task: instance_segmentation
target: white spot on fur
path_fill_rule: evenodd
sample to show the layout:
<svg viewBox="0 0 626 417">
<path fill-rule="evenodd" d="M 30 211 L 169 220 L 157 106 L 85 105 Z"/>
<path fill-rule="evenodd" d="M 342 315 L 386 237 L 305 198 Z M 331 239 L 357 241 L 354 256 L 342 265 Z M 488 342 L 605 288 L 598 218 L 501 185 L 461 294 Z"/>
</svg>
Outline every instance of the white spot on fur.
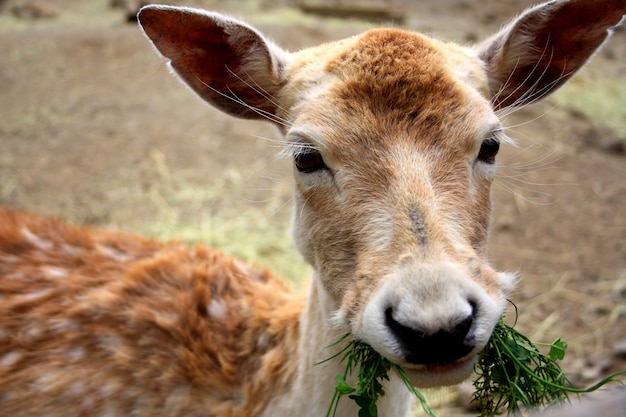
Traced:
<svg viewBox="0 0 626 417">
<path fill-rule="evenodd" d="M 31 340 L 35 340 L 39 338 L 42 334 L 43 333 L 43 329 L 37 325 L 33 325 L 26 331 L 25 335 L 27 339 Z"/>
<path fill-rule="evenodd" d="M 82 406 L 87 409 L 93 409 L 93 408 L 95 405 L 95 401 L 93 397 L 91 396 L 84 395 L 82 398 Z"/>
<path fill-rule="evenodd" d="M 120 390 L 122 386 L 118 381 L 114 380 L 112 381 L 107 381 L 107 383 L 100 388 L 101 395 L 105 398 L 108 398 L 117 395 Z"/>
<path fill-rule="evenodd" d="M 86 353 L 84 348 L 82 347 L 78 347 L 71 349 L 66 355 L 69 360 L 74 361 L 78 361 L 84 358 Z"/>
<path fill-rule="evenodd" d="M 22 234 L 31 244 L 40 249 L 44 250 L 48 250 L 53 248 L 54 244 L 50 241 L 42 238 L 38 236 L 33 233 L 27 228 L 22 228 Z"/>
<path fill-rule="evenodd" d="M 30 293 L 21 295 L 19 297 L 19 301 L 22 302 L 27 302 L 37 300 L 44 297 L 48 296 L 52 291 L 49 289 L 43 289 L 45 290 L 40 290 L 34 291 Z"/>
<path fill-rule="evenodd" d="M 82 250 L 80 247 L 72 245 L 64 244 L 62 246 L 62 251 L 67 254 L 72 255 L 76 255 L 83 251 Z"/>
<path fill-rule="evenodd" d="M 63 332 L 76 330 L 79 327 L 76 321 L 68 319 L 51 319 L 49 329 L 56 332 Z"/>
<path fill-rule="evenodd" d="M 209 317 L 215 320 L 220 321 L 226 319 L 227 315 L 227 306 L 224 300 L 220 299 L 212 299 L 207 306 L 207 310 Z"/>
<path fill-rule="evenodd" d="M 257 343 L 257 347 L 262 350 L 266 349 L 269 345 L 270 340 L 270 336 L 268 333 L 264 332 L 258 337 Z"/>
<path fill-rule="evenodd" d="M 60 390 L 66 390 L 71 382 L 74 382 L 70 372 L 64 369 L 60 370 L 54 369 L 48 369 L 48 370 L 40 374 L 35 381 L 33 390 L 38 391 L 44 394 L 50 392 L 54 392 Z"/>
<path fill-rule="evenodd" d="M 17 256 L 9 254 L 1 254 L 0 257 L 0 262 L 5 264 L 10 263 L 17 263 L 22 259 Z"/>
<path fill-rule="evenodd" d="M 82 381 L 78 381 L 71 384 L 68 391 L 73 395 L 78 396 L 84 396 L 86 389 L 85 385 Z"/>
<path fill-rule="evenodd" d="M 116 336 L 111 334 L 106 335 L 100 335 L 98 338 L 98 343 L 101 348 L 115 355 L 118 351 L 123 345 L 122 340 Z"/>
<path fill-rule="evenodd" d="M 157 322 L 163 325 L 174 325 L 179 319 L 179 317 L 177 313 L 172 311 L 158 311 L 153 314 L 155 314 L 155 318 Z"/>
<path fill-rule="evenodd" d="M 69 275 L 67 270 L 63 268 L 47 266 L 42 268 L 43 271 L 46 276 L 46 277 L 54 279 L 61 278 L 65 278 Z"/>
<path fill-rule="evenodd" d="M 19 280 L 28 279 L 29 276 L 28 276 L 24 271 L 20 270 L 15 269 L 17 270 L 9 270 L 3 275 L 2 279 L 6 281 L 11 280 Z"/>
<path fill-rule="evenodd" d="M 6 368 L 10 367 L 18 362 L 23 356 L 21 352 L 17 351 L 12 351 L 5 355 L 0 359 L 0 368 Z"/>
<path fill-rule="evenodd" d="M 102 413 L 102 417 L 118 417 L 121 415 L 123 415 L 114 404 L 106 404 L 104 409 Z"/>
<path fill-rule="evenodd" d="M 100 245 L 96 246 L 97 251 L 117 261 L 123 262 L 132 259 L 132 256 L 129 255 L 116 249 L 112 248 L 108 246 Z"/>
<path fill-rule="evenodd" d="M 170 415 L 179 414 L 185 407 L 189 402 L 190 390 L 188 386 L 178 386 L 169 394 L 165 402 L 164 410 L 165 414 Z"/>
</svg>

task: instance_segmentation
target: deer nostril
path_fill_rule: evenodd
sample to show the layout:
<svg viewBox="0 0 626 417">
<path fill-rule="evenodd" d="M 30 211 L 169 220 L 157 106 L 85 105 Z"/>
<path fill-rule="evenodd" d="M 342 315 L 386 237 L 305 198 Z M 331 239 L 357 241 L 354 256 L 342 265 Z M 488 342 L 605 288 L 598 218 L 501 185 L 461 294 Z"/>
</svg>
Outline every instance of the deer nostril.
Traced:
<svg viewBox="0 0 626 417">
<path fill-rule="evenodd" d="M 408 362 L 421 365 L 444 364 L 463 358 L 473 350 L 474 346 L 469 335 L 474 321 L 474 314 L 476 310 L 472 302 L 472 311 L 469 315 L 445 328 L 439 330 L 435 332 L 426 332 L 418 328 L 406 326 L 398 321 L 393 317 L 393 309 L 390 307 L 386 309 L 385 314 L 386 325 L 392 331 L 404 350 L 405 358 Z"/>
</svg>

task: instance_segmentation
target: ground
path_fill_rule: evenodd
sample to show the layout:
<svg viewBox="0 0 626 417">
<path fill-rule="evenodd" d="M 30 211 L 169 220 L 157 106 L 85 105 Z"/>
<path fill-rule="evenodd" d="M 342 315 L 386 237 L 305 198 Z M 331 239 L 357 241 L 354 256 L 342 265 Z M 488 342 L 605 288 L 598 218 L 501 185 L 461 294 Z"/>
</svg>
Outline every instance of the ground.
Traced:
<svg viewBox="0 0 626 417">
<path fill-rule="evenodd" d="M 134 24 L 126 22 L 126 12 L 104 0 L 60 0 L 38 3 L 25 0 L 0 1 L 0 204 L 78 222 L 133 230 L 162 239 L 202 240 L 255 263 L 273 267 L 299 291 L 309 272 L 292 249 L 288 233 L 290 210 L 290 162 L 275 158 L 277 132 L 269 125 L 232 119 L 204 105 L 172 77 Z M 490 255 L 498 269 L 519 271 L 524 280 L 510 299 L 517 307 L 517 326 L 534 340 L 549 341 L 561 336 L 571 343 L 564 365 L 575 381 L 585 384 L 608 372 L 626 368 L 619 346 L 626 343 L 626 52 L 626 32 L 623 28 L 573 81 L 552 98 L 507 117 L 508 134 L 518 142 L 503 151 L 500 174 L 494 188 L 495 206 Z M 227 12 L 248 20 L 289 50 L 351 35 L 381 23 L 304 15 L 287 2 L 195 0 L 185 3 Z M 534 0 L 439 0 L 407 2 L 404 26 L 465 44 L 484 38 Z M 40 15 L 16 11 L 16 5 L 31 4 Z"/>
</svg>

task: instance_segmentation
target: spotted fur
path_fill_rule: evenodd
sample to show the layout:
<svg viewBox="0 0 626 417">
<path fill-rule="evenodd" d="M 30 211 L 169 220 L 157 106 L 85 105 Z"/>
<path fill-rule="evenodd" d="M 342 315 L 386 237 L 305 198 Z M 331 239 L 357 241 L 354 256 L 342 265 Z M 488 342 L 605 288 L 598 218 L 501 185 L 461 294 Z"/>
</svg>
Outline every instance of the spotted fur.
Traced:
<svg viewBox="0 0 626 417">
<path fill-rule="evenodd" d="M 296 371 L 295 361 L 301 300 L 288 293 L 283 284 L 267 271 L 253 269 L 234 259 L 200 245 L 191 250 L 181 243 L 161 244 L 129 234 L 69 226 L 64 223 L 0 208 L 0 275 L 2 279 L 2 296 L 0 300 L 0 397 L 2 416 L 36 415 L 59 416 L 61 410 L 77 416 L 107 415 L 112 416 L 148 415 L 185 416 L 257 416 L 273 396 L 285 392 Z"/>
</svg>

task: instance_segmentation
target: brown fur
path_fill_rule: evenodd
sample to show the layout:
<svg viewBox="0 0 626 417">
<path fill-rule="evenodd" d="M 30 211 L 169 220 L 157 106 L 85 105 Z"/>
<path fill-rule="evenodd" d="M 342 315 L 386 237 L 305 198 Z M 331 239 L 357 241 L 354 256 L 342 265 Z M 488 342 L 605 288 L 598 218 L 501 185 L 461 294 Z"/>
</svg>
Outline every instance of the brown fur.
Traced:
<svg viewBox="0 0 626 417">
<path fill-rule="evenodd" d="M 180 243 L 162 244 L 129 234 L 68 226 L 60 221 L 44 219 L 0 208 L 0 274 L 3 278 L 3 296 L 0 303 L 0 395 L 3 416 L 19 416 L 25 402 L 42 416 L 52 414 L 66 404 L 72 404 L 72 414 L 88 416 L 107 411 L 117 416 L 128 415 L 141 408 L 143 414 L 239 416 L 256 415 L 271 396 L 285 390 L 295 371 L 295 362 L 288 359 L 295 354 L 301 300 L 289 294 L 281 283 L 267 271 L 254 270 L 229 257 L 200 245 L 192 251 Z"/>
<path fill-rule="evenodd" d="M 477 146 L 481 117 L 490 111 L 489 102 L 475 92 L 473 96 L 451 70 L 449 57 L 474 62 L 449 46 L 417 34 L 394 29 L 376 29 L 339 45 L 326 56 L 313 55 L 315 61 L 322 61 L 327 71 L 341 80 L 319 99 L 323 106 L 310 105 L 297 117 L 313 121 L 325 134 L 321 147 L 351 175 L 337 187 L 344 190 L 341 200 L 334 198 L 332 192 L 300 189 L 315 222 L 304 227 L 316 246 L 314 252 L 335 257 L 317 262 L 326 270 L 322 276 L 340 276 L 353 278 L 329 283 L 327 289 L 338 298 L 347 290 L 358 293 L 343 302 L 350 311 L 363 307 L 353 300 L 368 300 L 367 295 L 380 285 L 380 280 L 396 265 L 387 261 L 411 253 L 415 256 L 442 253 L 463 265 L 468 259 L 484 258 L 490 210 L 490 178 L 472 178 L 467 162 Z M 394 232 L 391 246 L 366 247 L 372 235 L 365 226 L 377 215 L 370 210 L 382 200 L 385 211 L 393 216 Z M 466 236 L 464 251 L 459 252 L 441 227 L 445 223 L 453 224 L 461 236 Z M 417 211 L 421 214 L 422 238 L 413 233 L 411 214 Z M 497 281 L 488 273 L 489 278 L 477 274 L 475 278 L 497 289 Z M 427 244 L 425 253 L 416 247 L 421 240 Z M 342 123 L 332 122 L 336 114 L 341 114 Z M 424 159 L 411 159 L 412 155 L 427 155 Z M 293 77 L 297 79 L 299 66 L 295 65 Z M 469 192 L 470 183 L 477 189 L 473 194 Z M 485 90 L 486 83 L 474 87 Z M 337 250 L 327 250 L 332 245 L 337 245 Z"/>
</svg>

